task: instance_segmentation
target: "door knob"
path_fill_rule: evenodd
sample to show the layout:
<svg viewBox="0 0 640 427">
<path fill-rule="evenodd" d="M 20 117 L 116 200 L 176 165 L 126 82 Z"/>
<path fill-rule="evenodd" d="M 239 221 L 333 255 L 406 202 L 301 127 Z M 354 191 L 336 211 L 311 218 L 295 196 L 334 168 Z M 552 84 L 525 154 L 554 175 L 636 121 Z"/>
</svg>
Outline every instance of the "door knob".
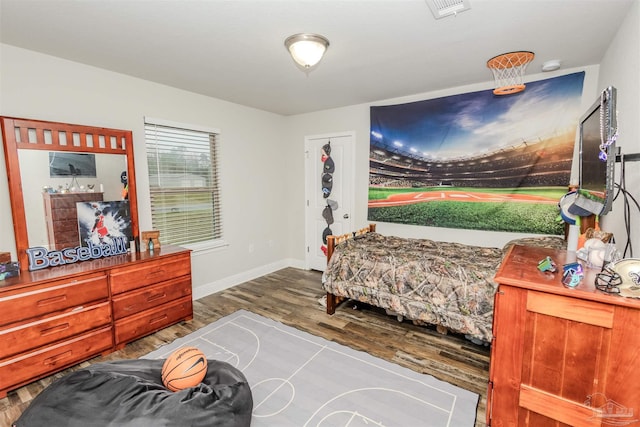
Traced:
<svg viewBox="0 0 640 427">
<path fill-rule="evenodd" d="M 344 219 L 348 219 L 349 218 L 349 214 L 347 213 L 346 212 L 343 216 Z"/>
</svg>

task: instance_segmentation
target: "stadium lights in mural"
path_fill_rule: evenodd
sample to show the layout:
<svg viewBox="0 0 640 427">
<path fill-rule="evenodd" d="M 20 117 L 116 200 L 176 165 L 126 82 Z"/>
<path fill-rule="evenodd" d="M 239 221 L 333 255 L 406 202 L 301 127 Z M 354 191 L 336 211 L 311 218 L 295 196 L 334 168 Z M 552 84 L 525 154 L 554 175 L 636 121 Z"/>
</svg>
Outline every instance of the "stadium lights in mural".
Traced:
<svg viewBox="0 0 640 427">
<path fill-rule="evenodd" d="M 566 193 L 570 178 L 577 124 L 579 120 L 584 72 L 527 83 L 527 91 L 507 96 L 496 96 L 489 90 L 462 94 L 398 105 L 371 107 L 370 159 L 368 220 L 440 227 L 548 234 L 561 234 L 565 231 L 558 217 L 558 201 Z"/>
</svg>

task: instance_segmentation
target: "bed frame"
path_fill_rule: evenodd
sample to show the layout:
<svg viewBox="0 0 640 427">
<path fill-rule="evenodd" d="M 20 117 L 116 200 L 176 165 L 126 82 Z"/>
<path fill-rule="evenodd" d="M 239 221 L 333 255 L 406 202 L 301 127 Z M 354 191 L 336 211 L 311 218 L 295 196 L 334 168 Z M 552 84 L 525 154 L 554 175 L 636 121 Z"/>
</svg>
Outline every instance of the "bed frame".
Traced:
<svg viewBox="0 0 640 427">
<path fill-rule="evenodd" d="M 410 320 L 416 324 L 429 324 L 434 326 L 438 332 L 445 333 L 451 331 L 462 334 L 476 344 L 490 343 L 492 339 L 492 313 L 497 285 L 494 280 L 495 270 L 500 264 L 506 250 L 514 244 L 555 248 L 565 247 L 565 241 L 559 236 L 526 237 L 512 240 L 502 247 L 479 247 L 452 242 L 440 242 L 427 239 L 410 239 L 394 236 L 384 236 L 374 233 L 370 236 L 364 236 L 376 231 L 375 224 L 354 232 L 327 238 L 327 269 L 323 275 L 323 288 L 326 292 L 326 311 L 328 315 L 334 314 L 338 304 L 350 297 L 357 301 L 384 309 L 388 315 L 395 315 L 399 321 Z M 406 256 L 395 256 L 404 252 Z M 389 246 L 391 252 L 387 251 L 387 241 Z M 394 274 L 390 280 L 388 274 Z"/>
<path fill-rule="evenodd" d="M 334 251 L 336 245 L 347 240 L 367 233 L 376 231 L 376 224 L 369 224 L 369 226 L 352 232 L 336 236 L 332 235 L 327 236 L 327 264 L 329 261 Z M 333 315 L 338 304 L 348 298 L 337 296 L 327 292 L 326 303 L 326 311 L 328 315 Z"/>
</svg>

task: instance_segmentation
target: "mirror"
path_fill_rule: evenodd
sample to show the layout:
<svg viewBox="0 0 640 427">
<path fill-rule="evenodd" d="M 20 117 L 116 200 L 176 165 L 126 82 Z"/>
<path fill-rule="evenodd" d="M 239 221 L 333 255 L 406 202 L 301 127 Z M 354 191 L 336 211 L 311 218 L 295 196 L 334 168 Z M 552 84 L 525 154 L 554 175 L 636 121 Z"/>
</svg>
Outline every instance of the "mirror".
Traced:
<svg viewBox="0 0 640 427">
<path fill-rule="evenodd" d="M 102 194 L 101 200 L 108 201 L 114 201 L 121 200 L 123 185 L 120 178 L 122 173 L 127 167 L 125 155 L 95 154 L 95 176 L 70 175 L 51 176 L 50 169 L 50 159 L 53 152 L 41 150 L 22 150 L 18 151 L 18 156 L 21 167 L 21 180 L 23 192 L 23 202 L 25 209 L 29 247 L 41 246 L 51 250 L 56 249 L 50 240 L 47 225 L 43 191 L 45 186 L 56 192 L 50 194 L 63 194 L 62 191 L 70 191 L 78 194 L 78 200 L 84 193 L 88 199 L 96 200 L 97 192 Z M 29 165 L 27 169 L 24 165 Z"/>
<path fill-rule="evenodd" d="M 45 212 L 45 198 L 43 187 L 48 187 L 53 194 L 73 194 L 72 199 L 114 201 L 122 200 L 124 187 L 120 176 L 126 171 L 129 208 L 131 219 L 131 231 L 134 237 L 138 236 L 136 191 L 132 135 L 130 131 L 6 117 L 0 117 L 7 170 L 17 252 L 21 270 L 26 270 L 28 266 L 27 248 L 41 246 L 52 250 Z M 73 166 L 67 159 L 77 155 L 81 166 Z M 52 167 L 57 163 L 70 168 L 69 173 Z M 89 158 L 89 164 L 82 161 Z M 58 162 L 64 156 L 64 162 Z"/>
</svg>

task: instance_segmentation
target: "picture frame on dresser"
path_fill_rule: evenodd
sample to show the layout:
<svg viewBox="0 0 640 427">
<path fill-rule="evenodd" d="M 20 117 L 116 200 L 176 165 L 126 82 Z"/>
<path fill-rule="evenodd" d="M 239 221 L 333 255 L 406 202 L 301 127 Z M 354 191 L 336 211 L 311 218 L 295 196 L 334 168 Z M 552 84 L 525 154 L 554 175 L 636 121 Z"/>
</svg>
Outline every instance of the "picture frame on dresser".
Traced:
<svg viewBox="0 0 640 427">
<path fill-rule="evenodd" d="M 77 226 L 80 244 L 82 246 L 88 246 L 90 242 L 96 245 L 103 243 L 109 244 L 117 237 L 125 237 L 128 242 L 133 241 L 133 236 L 131 226 L 131 218 L 129 204 L 129 200 L 114 201 L 76 202 L 77 218 Z"/>
</svg>

